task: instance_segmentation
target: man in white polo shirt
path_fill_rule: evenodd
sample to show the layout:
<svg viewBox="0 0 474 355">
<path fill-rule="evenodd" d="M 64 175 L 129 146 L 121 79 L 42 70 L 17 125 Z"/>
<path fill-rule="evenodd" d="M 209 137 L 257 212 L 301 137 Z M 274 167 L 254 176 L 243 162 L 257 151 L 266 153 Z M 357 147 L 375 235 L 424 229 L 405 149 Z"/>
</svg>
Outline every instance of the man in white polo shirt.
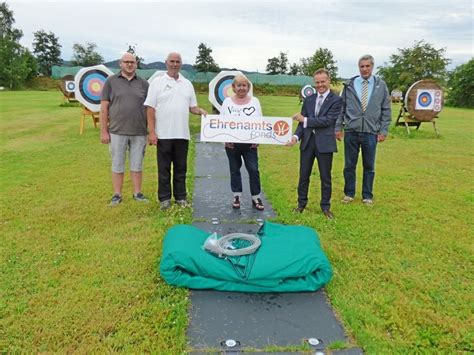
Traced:
<svg viewBox="0 0 474 355">
<path fill-rule="evenodd" d="M 166 59 L 167 72 L 162 76 L 156 78 L 151 84 L 145 102 L 149 134 L 148 139 L 150 144 L 157 145 L 158 183 L 158 197 L 161 209 L 168 209 L 171 205 L 171 199 L 172 195 L 179 206 L 183 207 L 187 206 L 186 195 L 186 180 L 188 147 L 190 138 L 189 123 L 189 112 L 198 115 L 207 115 L 206 111 L 198 107 L 195 92 L 191 82 L 182 76 L 179 72 L 183 63 L 180 53 L 171 52 Z M 171 185 L 171 166 L 173 166 L 173 177 Z"/>
</svg>

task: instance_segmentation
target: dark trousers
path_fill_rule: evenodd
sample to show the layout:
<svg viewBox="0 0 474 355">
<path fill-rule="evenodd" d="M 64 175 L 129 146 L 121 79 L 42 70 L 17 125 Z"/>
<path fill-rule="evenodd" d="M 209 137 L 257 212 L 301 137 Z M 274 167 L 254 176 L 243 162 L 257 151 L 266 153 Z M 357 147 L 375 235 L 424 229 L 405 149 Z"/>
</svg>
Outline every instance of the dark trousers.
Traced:
<svg viewBox="0 0 474 355">
<path fill-rule="evenodd" d="M 242 181 L 240 169 L 241 169 L 243 159 L 249 175 L 250 191 L 252 196 L 259 195 L 261 191 L 260 179 L 258 167 L 258 159 L 257 148 L 251 148 L 251 144 L 234 143 L 234 149 L 225 148 L 229 163 L 231 182 L 231 190 L 235 193 L 242 193 Z"/>
<path fill-rule="evenodd" d="M 308 200 L 308 192 L 310 181 L 310 177 L 315 159 L 317 159 L 321 184 L 321 195 L 320 206 L 322 210 L 329 210 L 332 191 L 332 185 L 331 174 L 333 158 L 333 153 L 322 153 L 317 150 L 313 134 L 305 150 L 300 151 L 300 167 L 298 189 L 298 206 L 303 208 L 306 207 Z"/>
<path fill-rule="evenodd" d="M 363 172 L 362 191 L 362 199 L 373 199 L 373 186 L 375 174 L 375 161 L 377 142 L 377 135 L 368 133 L 356 132 L 345 132 L 344 137 L 344 152 L 345 158 L 344 177 L 345 181 L 344 192 L 346 196 L 354 197 L 356 190 L 356 168 L 360 150 L 362 153 Z"/>
<path fill-rule="evenodd" d="M 158 197 L 160 202 L 171 199 L 171 166 L 173 166 L 173 195 L 175 200 L 182 200 L 186 199 L 186 186 L 187 158 L 189 141 L 184 139 L 158 139 L 157 150 L 158 180 Z"/>
</svg>

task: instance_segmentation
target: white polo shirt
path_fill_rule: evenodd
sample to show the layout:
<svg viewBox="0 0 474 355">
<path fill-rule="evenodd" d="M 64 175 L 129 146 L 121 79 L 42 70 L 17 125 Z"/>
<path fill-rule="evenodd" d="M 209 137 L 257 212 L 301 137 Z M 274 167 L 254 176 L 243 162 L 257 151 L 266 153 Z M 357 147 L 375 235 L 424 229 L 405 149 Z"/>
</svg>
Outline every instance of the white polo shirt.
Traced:
<svg viewBox="0 0 474 355">
<path fill-rule="evenodd" d="M 191 82 L 180 74 L 177 81 L 166 73 L 164 75 L 154 79 L 149 88 L 147 96 L 144 105 L 155 109 L 155 116 L 156 122 L 155 127 L 155 131 L 159 139 L 190 139 L 189 122 L 189 108 L 197 106 L 197 102 L 195 92 Z"/>
</svg>

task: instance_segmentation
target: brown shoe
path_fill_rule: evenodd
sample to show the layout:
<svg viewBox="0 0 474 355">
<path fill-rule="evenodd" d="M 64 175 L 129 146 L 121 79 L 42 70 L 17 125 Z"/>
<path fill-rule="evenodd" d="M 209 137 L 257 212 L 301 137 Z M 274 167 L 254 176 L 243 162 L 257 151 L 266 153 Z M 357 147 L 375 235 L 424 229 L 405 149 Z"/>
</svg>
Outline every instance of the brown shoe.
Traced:
<svg viewBox="0 0 474 355">
<path fill-rule="evenodd" d="M 262 211 L 264 210 L 264 206 L 262 200 L 259 198 L 255 199 L 257 200 L 252 199 L 252 203 L 254 208 L 260 211 Z"/>
<path fill-rule="evenodd" d="M 240 197 L 238 196 L 234 196 L 233 204 L 232 205 L 233 209 L 240 209 Z"/>
<path fill-rule="evenodd" d="M 295 208 L 294 207 L 293 212 L 298 213 L 302 213 L 304 211 L 305 207 L 301 207 L 299 206 Z"/>
<path fill-rule="evenodd" d="M 322 211 L 325 216 L 330 220 L 334 219 L 334 217 L 333 213 L 329 210 L 324 210 Z"/>
</svg>

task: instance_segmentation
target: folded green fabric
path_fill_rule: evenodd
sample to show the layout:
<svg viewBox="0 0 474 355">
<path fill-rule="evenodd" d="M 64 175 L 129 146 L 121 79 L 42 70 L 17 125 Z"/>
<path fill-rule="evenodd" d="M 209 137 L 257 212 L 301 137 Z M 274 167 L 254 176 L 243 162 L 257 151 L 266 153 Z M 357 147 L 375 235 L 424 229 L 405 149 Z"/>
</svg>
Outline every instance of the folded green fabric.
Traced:
<svg viewBox="0 0 474 355">
<path fill-rule="evenodd" d="M 164 240 L 160 268 L 161 275 L 166 282 L 173 285 L 196 289 L 213 289 L 225 291 L 258 292 L 289 292 L 314 291 L 326 285 L 332 277 L 332 268 L 327 258 L 321 248 L 318 235 L 313 229 L 302 226 L 283 225 L 269 222 L 265 222 L 257 235 L 263 243 L 255 253 L 248 256 L 234 257 L 228 259 L 219 258 L 203 249 L 203 245 L 210 233 L 193 226 L 185 225 L 178 225 L 169 229 Z"/>
</svg>

